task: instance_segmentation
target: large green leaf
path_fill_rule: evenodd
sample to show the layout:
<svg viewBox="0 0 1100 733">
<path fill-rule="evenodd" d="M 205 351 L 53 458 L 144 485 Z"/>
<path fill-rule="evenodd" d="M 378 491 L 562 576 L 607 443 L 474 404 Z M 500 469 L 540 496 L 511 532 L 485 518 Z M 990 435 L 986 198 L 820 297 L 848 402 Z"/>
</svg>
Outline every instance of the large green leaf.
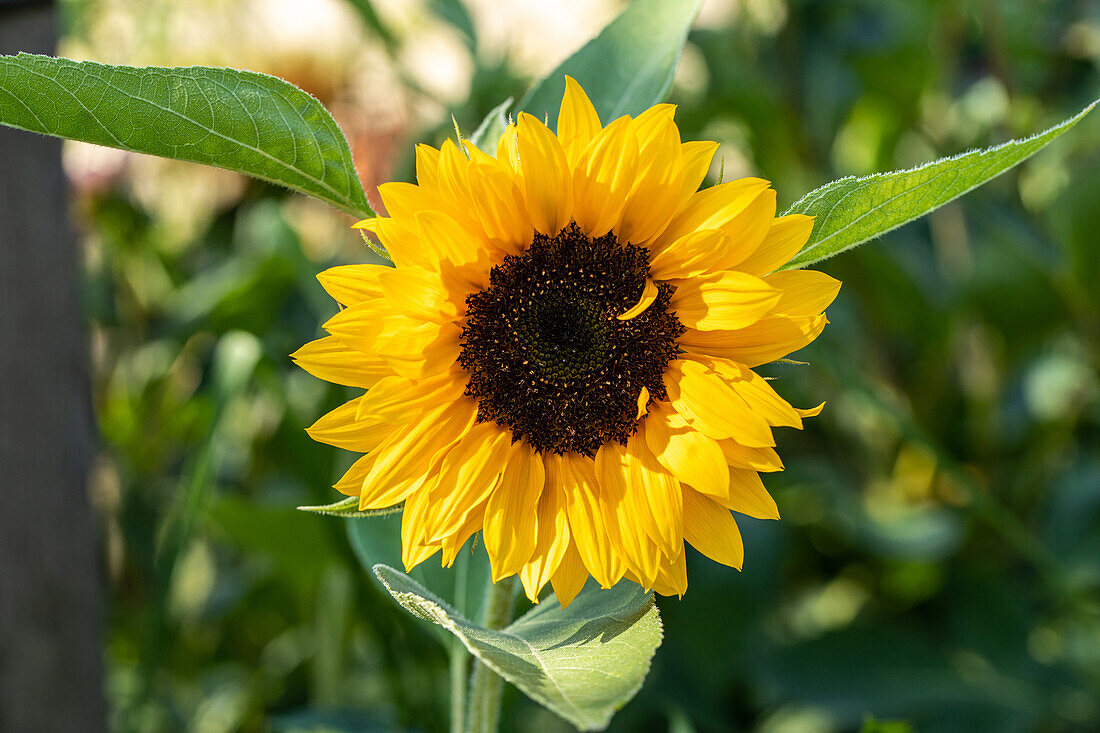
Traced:
<svg viewBox="0 0 1100 733">
<path fill-rule="evenodd" d="M 701 0 L 634 0 L 597 36 L 567 59 L 525 95 L 516 111 L 525 111 L 541 119 L 548 119 L 551 128 L 556 127 L 556 119 L 565 87 L 565 74 L 574 77 L 586 91 L 605 124 L 624 114 L 638 114 L 664 98 L 671 84 L 687 34 L 701 4 Z"/>
<path fill-rule="evenodd" d="M 638 585 L 625 581 L 606 591 L 591 584 L 564 610 L 552 596 L 503 630 L 495 631 L 472 624 L 463 615 L 408 576 L 385 565 L 375 565 L 374 572 L 396 600 L 411 613 L 440 626 L 455 635 L 484 664 L 529 696 L 582 730 L 603 730 L 615 713 L 638 692 L 649 669 L 650 661 L 662 638 L 662 624 L 651 594 L 644 593 Z"/>
<path fill-rule="evenodd" d="M 162 68 L 113 66 L 22 53 L 17 56 L 0 56 L 0 124 L 35 132 L 127 150 L 217 166 L 276 183 L 317 198 L 359 218 L 373 216 L 353 163 L 349 144 L 331 116 L 316 99 L 295 86 L 272 76 L 232 69 L 200 67 Z"/>
<path fill-rule="evenodd" d="M 1093 102 L 1078 114 L 1044 132 L 1028 138 L 1012 140 L 998 146 L 973 151 L 928 163 L 909 170 L 873 174 L 868 176 L 843 178 L 814 190 L 792 205 L 786 214 L 806 214 L 817 217 L 812 234 L 802 251 L 787 264 L 785 269 L 801 268 L 843 252 L 913 220 L 945 204 L 1011 168 L 1029 157 L 1069 129 L 1093 109 L 1098 102 Z"/>
</svg>

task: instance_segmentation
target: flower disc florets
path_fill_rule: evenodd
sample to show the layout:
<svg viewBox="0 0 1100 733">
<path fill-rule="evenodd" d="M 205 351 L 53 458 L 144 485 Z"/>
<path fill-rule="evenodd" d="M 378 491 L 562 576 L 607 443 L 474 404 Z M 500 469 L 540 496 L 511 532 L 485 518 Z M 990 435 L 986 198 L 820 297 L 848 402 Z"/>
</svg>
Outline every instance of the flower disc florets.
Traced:
<svg viewBox="0 0 1100 733">
<path fill-rule="evenodd" d="M 649 253 L 645 248 L 618 243 L 612 233 L 592 240 L 572 224 L 554 237 L 536 234 L 531 248 L 522 254 L 509 256 L 491 272 L 489 287 L 468 297 L 459 363 L 471 374 L 465 392 L 479 401 L 478 422 L 492 421 L 512 431 L 513 440 L 524 439 L 538 452 L 595 454 L 600 446 L 613 440 L 623 444 L 636 431 L 639 397 L 644 387 L 651 399 L 667 399 L 663 378 L 667 365 L 680 353 L 675 341 L 685 330 L 668 306 L 674 287 L 666 282 L 659 285 L 656 300 L 638 316 L 626 320 L 617 318 L 637 303 L 649 277 Z"/>
</svg>

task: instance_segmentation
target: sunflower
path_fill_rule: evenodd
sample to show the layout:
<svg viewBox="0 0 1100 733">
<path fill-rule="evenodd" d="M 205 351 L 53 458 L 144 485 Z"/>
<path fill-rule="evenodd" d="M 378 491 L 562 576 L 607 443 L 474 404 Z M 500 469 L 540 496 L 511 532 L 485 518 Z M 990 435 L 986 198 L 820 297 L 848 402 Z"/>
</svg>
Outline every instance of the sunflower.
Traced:
<svg viewBox="0 0 1100 733">
<path fill-rule="evenodd" d="M 664 595 L 683 595 L 687 587 L 685 541 L 716 562 L 741 568 L 744 548 L 733 513 L 778 520 L 779 512 L 758 474 L 782 469 L 771 428 L 796 427 L 822 409 L 794 409 L 753 368 L 779 359 L 817 338 L 840 283 L 817 271 L 776 271 L 802 248 L 812 229 L 811 217 L 776 215 L 776 195 L 766 180 L 746 177 L 699 190 L 718 144 L 682 141 L 668 103 L 603 125 L 580 85 L 568 78 L 555 134 L 537 118 L 522 112 L 503 134 L 493 156 L 464 141 L 416 147 L 416 184 L 386 183 L 378 189 L 389 215 L 357 223 L 384 243 L 396 266 L 350 265 L 325 270 L 318 280 L 343 308 L 323 326 L 330 335 L 307 344 L 292 356 L 302 368 L 324 380 L 370 390 L 322 417 L 307 431 L 313 439 L 363 454 L 334 486 L 367 510 L 403 505 L 402 556 L 408 570 L 440 551 L 447 566 L 471 536 L 481 531 L 495 582 L 517 573 L 532 602 L 548 581 L 563 606 L 573 599 L 591 575 L 605 589 L 626 578 Z"/>
</svg>

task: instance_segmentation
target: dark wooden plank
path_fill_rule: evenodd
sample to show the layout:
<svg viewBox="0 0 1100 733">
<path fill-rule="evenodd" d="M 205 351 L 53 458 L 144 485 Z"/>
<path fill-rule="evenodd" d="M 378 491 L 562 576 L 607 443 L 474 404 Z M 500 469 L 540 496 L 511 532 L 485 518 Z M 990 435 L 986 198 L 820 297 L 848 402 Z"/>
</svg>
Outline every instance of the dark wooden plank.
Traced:
<svg viewBox="0 0 1100 733">
<path fill-rule="evenodd" d="M 79 293 L 78 251 L 68 224 L 65 184 L 60 165 L 60 141 L 0 127 L 0 457 L 0 731 L 11 733 L 54 731 L 103 731 L 106 723 L 102 688 L 100 568 L 96 550 L 96 524 L 86 492 L 86 476 L 92 448 L 92 423 Z M 57 20 L 53 8 L 43 4 L 0 5 L 0 52 L 53 52 Z"/>
</svg>

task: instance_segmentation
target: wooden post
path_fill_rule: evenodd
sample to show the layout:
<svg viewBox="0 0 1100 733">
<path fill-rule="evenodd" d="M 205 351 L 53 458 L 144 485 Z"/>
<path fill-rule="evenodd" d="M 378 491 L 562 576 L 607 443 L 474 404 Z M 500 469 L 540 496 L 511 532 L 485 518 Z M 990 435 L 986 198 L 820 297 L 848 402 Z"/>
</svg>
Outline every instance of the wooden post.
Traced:
<svg viewBox="0 0 1100 733">
<path fill-rule="evenodd" d="M 58 140 L 0 127 L 0 732 L 13 733 L 52 731 L 104 731 L 105 725 L 101 652 L 100 565 L 97 559 L 96 525 L 85 487 L 92 446 L 92 423 L 79 290 L 80 271 L 77 247 L 70 229 Z M 53 53 L 57 19 L 50 3 L 0 1 L 0 52 Z"/>
</svg>

